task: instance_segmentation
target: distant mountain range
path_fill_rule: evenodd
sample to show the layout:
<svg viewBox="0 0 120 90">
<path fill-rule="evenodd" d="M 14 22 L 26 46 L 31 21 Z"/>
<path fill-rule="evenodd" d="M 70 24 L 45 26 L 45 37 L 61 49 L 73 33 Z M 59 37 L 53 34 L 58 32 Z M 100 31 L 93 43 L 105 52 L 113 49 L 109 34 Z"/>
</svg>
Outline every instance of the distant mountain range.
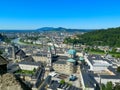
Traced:
<svg viewBox="0 0 120 90">
<path fill-rule="evenodd" d="M 73 32 L 89 32 L 94 30 L 96 29 L 69 29 L 61 27 L 56 28 L 52 27 L 42 27 L 44 28 L 39 28 L 35 30 L 2 30 L 1 28 L 0 32 L 35 32 L 48 31 L 60 31 Z"/>
<path fill-rule="evenodd" d="M 56 28 L 52 27 L 45 27 L 37 29 L 39 31 L 62 31 L 75 32 L 75 31 L 82 32 L 89 32 L 95 30 L 93 29 L 69 29 L 61 27 Z"/>
</svg>

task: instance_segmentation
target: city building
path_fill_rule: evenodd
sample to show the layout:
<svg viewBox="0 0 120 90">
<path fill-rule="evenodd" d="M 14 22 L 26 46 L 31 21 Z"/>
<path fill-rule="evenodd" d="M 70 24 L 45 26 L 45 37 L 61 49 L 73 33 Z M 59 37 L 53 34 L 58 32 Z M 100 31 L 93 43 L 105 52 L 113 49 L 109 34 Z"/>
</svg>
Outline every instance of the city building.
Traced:
<svg viewBox="0 0 120 90">
<path fill-rule="evenodd" d="M 19 49 L 15 54 L 16 60 L 20 60 L 19 61 L 23 59 L 26 55 L 24 51 L 21 49 Z"/>
<path fill-rule="evenodd" d="M 64 55 L 66 56 L 61 55 L 63 56 L 52 54 L 52 50 L 53 49 L 49 48 L 48 53 L 48 62 L 51 66 L 52 65 L 53 70 L 55 70 L 57 72 L 66 74 L 70 75 L 68 74 L 72 74 L 76 72 L 77 64 L 76 64 L 78 59 L 76 57 L 76 51 L 73 49 L 68 50 L 67 54 L 68 52 L 68 56 Z"/>
<path fill-rule="evenodd" d="M 107 62 L 109 61 L 105 59 L 99 55 L 91 55 L 85 56 L 87 55 L 84 56 L 85 60 L 89 66 L 89 70 L 92 71 L 96 72 L 94 71 L 98 72 L 103 70 L 107 70 L 108 67 L 113 65 L 109 62 Z"/>
<path fill-rule="evenodd" d="M 28 61 L 30 62 L 25 61 L 21 61 L 20 63 L 19 61 L 19 66 L 21 70 L 30 70 L 31 71 L 35 69 L 37 70 L 40 66 L 41 68 L 41 63 L 39 62 L 32 62 Z"/>
</svg>

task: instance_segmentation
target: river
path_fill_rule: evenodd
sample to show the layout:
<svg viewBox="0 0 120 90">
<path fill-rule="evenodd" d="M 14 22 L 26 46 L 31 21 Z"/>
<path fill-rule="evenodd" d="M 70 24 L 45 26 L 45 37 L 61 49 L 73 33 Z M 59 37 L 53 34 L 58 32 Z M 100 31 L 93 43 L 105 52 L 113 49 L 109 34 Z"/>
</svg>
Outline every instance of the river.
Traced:
<svg viewBox="0 0 120 90">
<path fill-rule="evenodd" d="M 15 38 L 17 39 L 12 39 L 14 40 L 10 41 L 16 44 L 23 45 L 27 45 L 27 44 L 20 42 L 20 38 Z"/>
</svg>

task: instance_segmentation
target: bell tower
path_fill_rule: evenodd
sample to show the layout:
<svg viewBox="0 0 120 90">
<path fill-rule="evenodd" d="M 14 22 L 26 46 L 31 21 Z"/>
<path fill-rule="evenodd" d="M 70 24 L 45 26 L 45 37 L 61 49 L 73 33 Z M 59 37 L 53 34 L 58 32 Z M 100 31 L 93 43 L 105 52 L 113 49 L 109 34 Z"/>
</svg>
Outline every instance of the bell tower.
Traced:
<svg viewBox="0 0 120 90">
<path fill-rule="evenodd" d="M 55 55 L 56 55 L 56 48 L 54 44 L 53 43 L 52 50 L 52 54 Z"/>
<path fill-rule="evenodd" d="M 16 58 L 15 57 L 15 47 L 16 46 L 12 45 L 12 57 L 14 62 Z"/>
<path fill-rule="evenodd" d="M 47 66 L 51 66 L 52 62 L 52 56 L 51 47 L 48 47 L 47 58 L 48 58 L 47 61 Z"/>
</svg>

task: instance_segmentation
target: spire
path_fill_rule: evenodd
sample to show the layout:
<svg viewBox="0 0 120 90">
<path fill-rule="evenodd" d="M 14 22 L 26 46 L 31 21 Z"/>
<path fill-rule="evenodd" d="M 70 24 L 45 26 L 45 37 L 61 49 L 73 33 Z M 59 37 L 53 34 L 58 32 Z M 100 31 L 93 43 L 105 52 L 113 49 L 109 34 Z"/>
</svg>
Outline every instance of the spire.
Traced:
<svg viewBox="0 0 120 90">
<path fill-rule="evenodd" d="M 51 47 L 49 45 L 48 50 L 48 52 L 51 52 Z"/>
<path fill-rule="evenodd" d="M 72 46 L 72 49 L 74 49 L 74 43 Z"/>
<path fill-rule="evenodd" d="M 12 50 L 12 56 L 14 62 L 15 59 L 15 47 L 13 43 Z"/>
<path fill-rule="evenodd" d="M 47 65 L 50 66 L 51 66 L 52 61 L 50 60 L 52 60 L 51 47 L 48 47 L 48 51 L 47 56 L 48 60 L 47 58 Z"/>
<path fill-rule="evenodd" d="M 56 55 L 56 48 L 53 42 L 53 54 Z"/>
</svg>

